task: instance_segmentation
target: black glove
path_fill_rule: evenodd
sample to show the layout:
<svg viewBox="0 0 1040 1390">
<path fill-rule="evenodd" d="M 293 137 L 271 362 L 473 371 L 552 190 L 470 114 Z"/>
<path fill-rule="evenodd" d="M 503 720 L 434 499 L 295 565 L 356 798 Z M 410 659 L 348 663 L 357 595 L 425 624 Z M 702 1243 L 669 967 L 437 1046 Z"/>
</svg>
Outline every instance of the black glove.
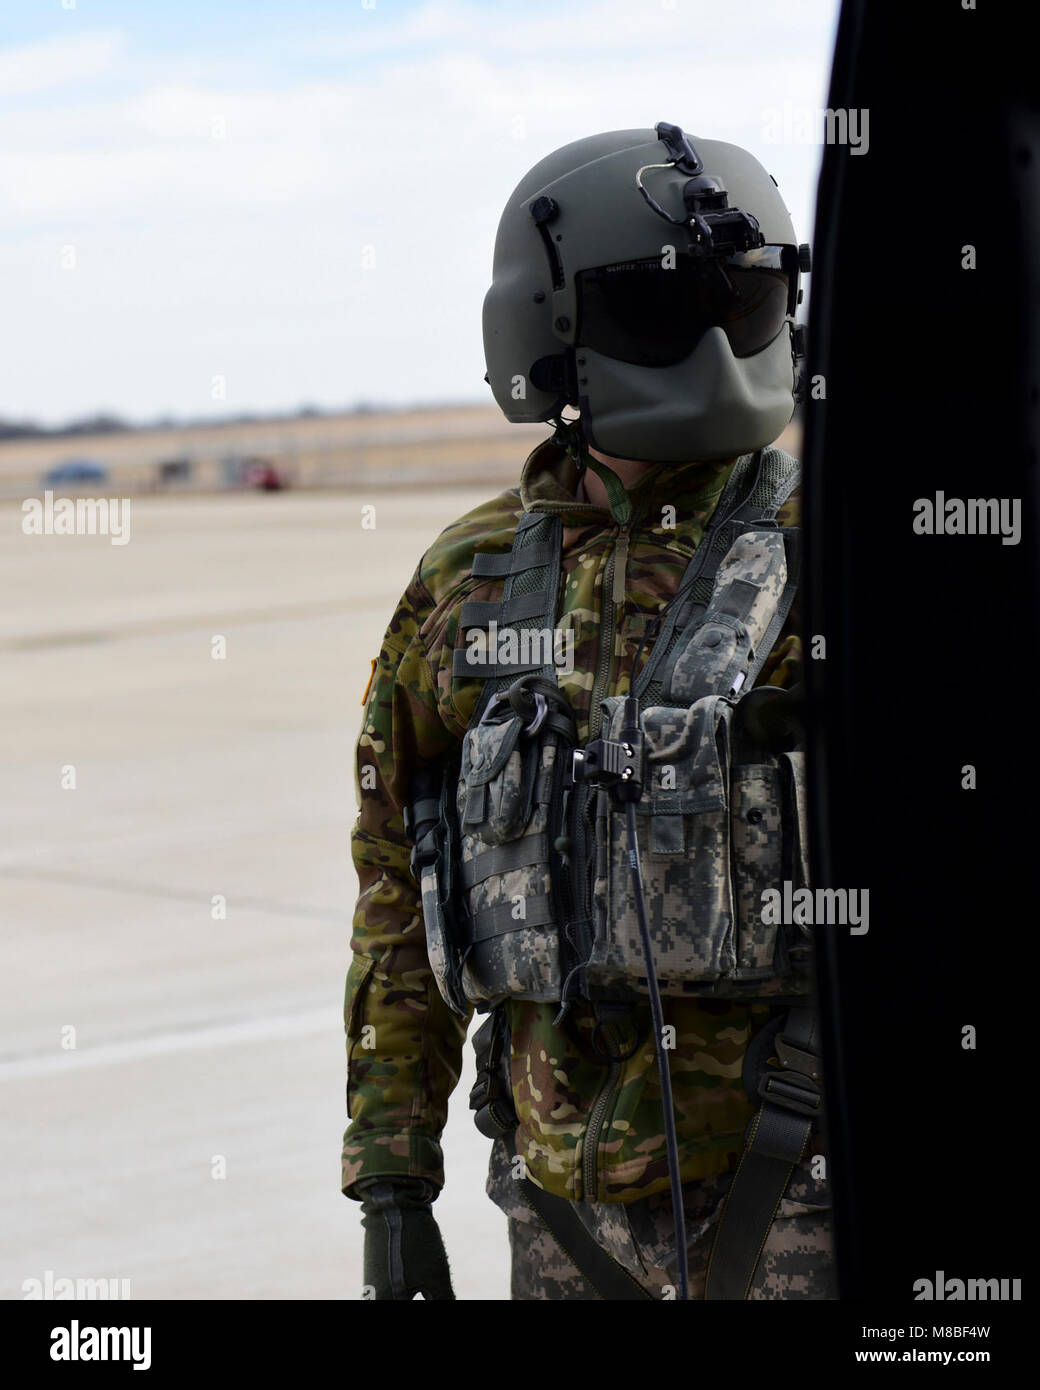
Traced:
<svg viewBox="0 0 1040 1390">
<path fill-rule="evenodd" d="M 374 1290 L 375 1300 L 411 1300 L 420 1292 L 425 1300 L 436 1301 L 454 1300 L 447 1257 L 438 1226 L 430 1208 L 437 1191 L 433 1184 L 423 1179 L 375 1178 L 358 1182 L 357 1190 L 362 1199 L 362 1223 L 365 1229 L 363 1266 L 365 1287 Z"/>
</svg>

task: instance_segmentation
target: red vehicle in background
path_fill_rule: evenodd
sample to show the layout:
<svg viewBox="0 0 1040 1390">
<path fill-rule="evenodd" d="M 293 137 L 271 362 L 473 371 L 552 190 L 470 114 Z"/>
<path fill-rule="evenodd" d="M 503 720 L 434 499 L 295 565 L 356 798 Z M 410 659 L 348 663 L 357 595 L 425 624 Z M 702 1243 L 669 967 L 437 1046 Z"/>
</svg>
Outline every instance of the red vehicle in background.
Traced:
<svg viewBox="0 0 1040 1390">
<path fill-rule="evenodd" d="M 263 490 L 271 491 L 284 489 L 286 481 L 272 462 L 260 459 L 250 459 L 245 461 L 242 472 L 242 485 Z"/>
</svg>

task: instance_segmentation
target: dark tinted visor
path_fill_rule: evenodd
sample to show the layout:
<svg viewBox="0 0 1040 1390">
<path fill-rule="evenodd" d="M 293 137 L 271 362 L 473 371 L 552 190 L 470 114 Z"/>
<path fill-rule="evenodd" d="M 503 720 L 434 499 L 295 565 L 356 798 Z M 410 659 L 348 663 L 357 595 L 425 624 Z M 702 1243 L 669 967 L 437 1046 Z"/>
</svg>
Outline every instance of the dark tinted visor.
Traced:
<svg viewBox="0 0 1040 1390">
<path fill-rule="evenodd" d="M 748 357 L 760 351 L 775 339 L 787 318 L 792 280 L 794 247 L 764 246 L 751 251 L 718 258 L 677 255 L 674 268 L 664 268 L 660 258 L 621 263 L 578 272 L 576 279 L 579 317 L 577 342 L 603 355 L 642 366 L 671 366 L 689 356 L 709 327 L 723 328 L 735 357 Z"/>
</svg>

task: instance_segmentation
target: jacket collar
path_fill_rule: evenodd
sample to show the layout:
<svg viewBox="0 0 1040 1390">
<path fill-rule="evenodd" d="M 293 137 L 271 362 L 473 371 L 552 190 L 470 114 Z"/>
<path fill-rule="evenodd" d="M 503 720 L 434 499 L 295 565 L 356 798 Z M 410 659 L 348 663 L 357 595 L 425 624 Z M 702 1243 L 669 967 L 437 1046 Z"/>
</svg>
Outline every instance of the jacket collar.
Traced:
<svg viewBox="0 0 1040 1390">
<path fill-rule="evenodd" d="M 537 445 L 525 462 L 519 488 L 523 510 L 559 515 L 565 525 L 588 525 L 595 522 L 608 529 L 615 524 L 607 508 L 576 499 L 579 475 L 576 464 L 563 448 L 548 439 Z M 725 462 L 689 464 L 676 468 L 670 465 L 656 465 L 640 477 L 628 491 L 633 507 L 632 526 L 638 525 L 645 516 L 659 514 L 661 506 L 672 505 L 678 517 L 691 510 L 701 510 L 717 502 L 734 464 Z"/>
</svg>

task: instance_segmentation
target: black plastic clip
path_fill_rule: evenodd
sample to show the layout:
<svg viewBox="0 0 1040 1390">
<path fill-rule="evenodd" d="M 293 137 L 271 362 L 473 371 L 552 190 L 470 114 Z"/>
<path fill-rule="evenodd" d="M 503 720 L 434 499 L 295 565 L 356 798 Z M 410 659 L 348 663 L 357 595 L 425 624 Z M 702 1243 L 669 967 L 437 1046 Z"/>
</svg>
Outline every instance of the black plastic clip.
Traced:
<svg viewBox="0 0 1040 1390">
<path fill-rule="evenodd" d="M 758 1094 L 765 1101 L 798 1114 L 816 1116 L 821 1112 L 822 1098 L 819 1088 L 810 1078 L 794 1071 L 767 1068 L 759 1083 Z"/>
<path fill-rule="evenodd" d="M 609 790 L 614 798 L 619 801 L 638 800 L 642 792 L 642 773 L 644 758 L 644 736 L 641 728 L 637 698 L 626 697 L 624 726 L 617 739 L 595 739 L 587 745 L 580 756 L 576 753 L 573 762 L 574 776 L 592 786 Z"/>
</svg>

